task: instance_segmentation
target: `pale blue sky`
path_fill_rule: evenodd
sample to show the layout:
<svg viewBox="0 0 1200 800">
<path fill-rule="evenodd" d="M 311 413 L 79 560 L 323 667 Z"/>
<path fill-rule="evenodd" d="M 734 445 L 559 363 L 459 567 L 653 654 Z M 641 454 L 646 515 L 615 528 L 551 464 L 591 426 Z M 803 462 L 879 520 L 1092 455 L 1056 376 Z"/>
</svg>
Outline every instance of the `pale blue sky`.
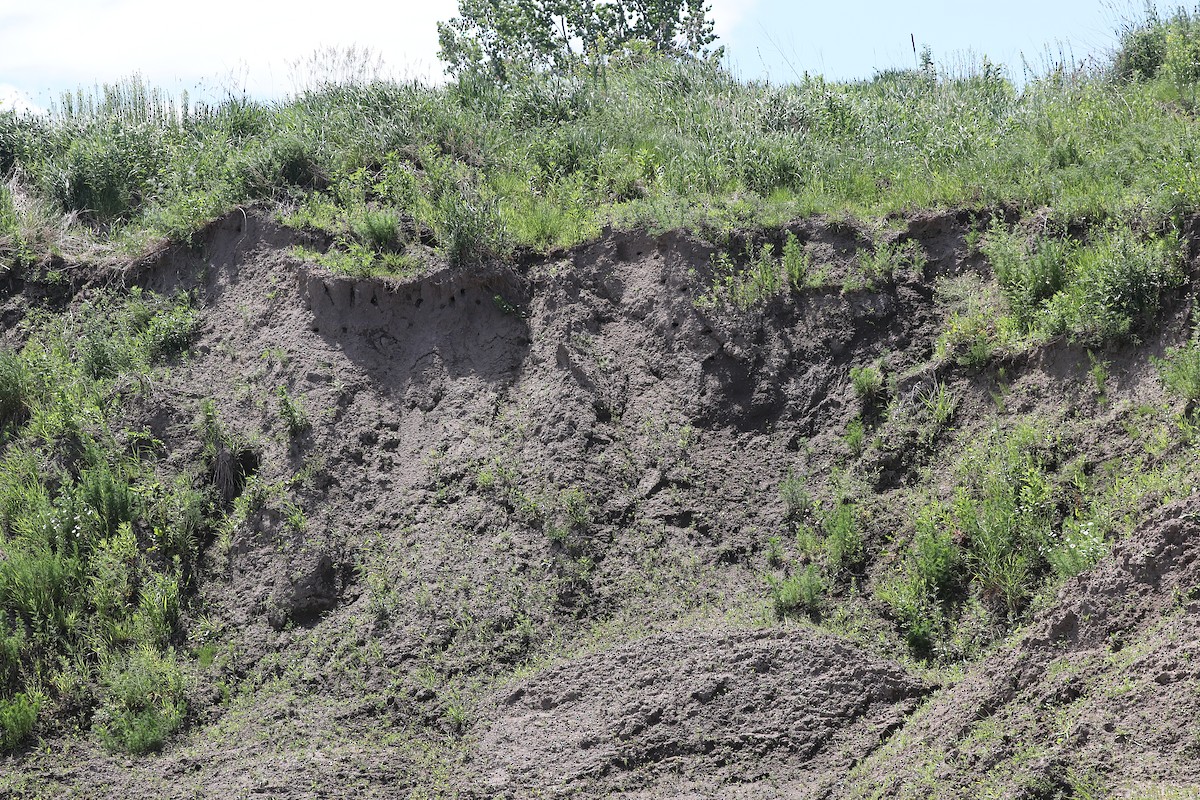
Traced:
<svg viewBox="0 0 1200 800">
<path fill-rule="evenodd" d="M 1041 67 L 1049 47 L 1056 59 L 1060 48 L 1078 59 L 1110 50 L 1120 18 L 1143 7 L 1082 0 L 1005 0 L 1001 2 L 972 2 L 968 0 L 936 0 L 932 2 L 879 2 L 875 0 L 845 0 L 815 3 L 761 0 L 744 13 L 725 41 L 730 56 L 743 77 L 785 81 L 806 71 L 834 78 L 869 78 L 875 71 L 895 67 L 911 67 L 914 62 L 910 35 L 915 37 L 917 46 L 928 45 L 939 63 L 959 63 L 971 53 L 1008 66 L 1016 79 L 1021 80 L 1022 54 L 1034 67 Z"/>
<path fill-rule="evenodd" d="M 16 5 L 16 0 L 0 0 L 0 104 L 19 93 L 35 106 L 46 107 L 64 91 L 118 80 L 138 71 L 150 83 L 176 93 L 222 95 L 227 88 L 265 98 L 285 95 L 296 87 L 297 70 L 291 65 L 320 47 L 358 45 L 378 52 L 396 76 L 438 79 L 442 70 L 436 59 L 436 21 L 454 16 L 457 0 L 211 0 L 201 3 L 154 0 L 54 0 Z M 1002 3 L 976 3 L 953 0 L 902 3 L 861 0 L 834 2 L 789 2 L 785 0 L 712 0 L 714 17 L 733 68 L 743 77 L 786 82 L 807 71 L 838 79 L 869 78 L 876 70 L 913 65 L 910 34 L 931 47 L 939 64 L 958 64 L 970 56 L 984 55 L 1008 67 L 1018 81 L 1022 76 L 1022 55 L 1037 68 L 1045 65 L 1046 53 L 1064 50 L 1078 59 L 1110 49 L 1119 18 L 1142 7 L 1134 0 L 1006 0 Z"/>
</svg>

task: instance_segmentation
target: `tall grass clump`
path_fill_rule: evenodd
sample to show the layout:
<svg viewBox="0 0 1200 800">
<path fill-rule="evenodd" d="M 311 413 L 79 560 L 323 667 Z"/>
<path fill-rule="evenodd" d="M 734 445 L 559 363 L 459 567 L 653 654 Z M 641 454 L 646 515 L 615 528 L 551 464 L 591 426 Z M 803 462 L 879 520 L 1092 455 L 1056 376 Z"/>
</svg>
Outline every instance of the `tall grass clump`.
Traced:
<svg viewBox="0 0 1200 800">
<path fill-rule="evenodd" d="M 819 611 L 827 586 L 819 568 L 813 564 L 809 564 L 782 578 L 769 577 L 768 581 L 774 612 L 780 620 L 797 614 L 814 615 Z"/>
<path fill-rule="evenodd" d="M 181 726 L 186 709 L 184 701 L 185 680 L 171 650 L 163 651 L 141 646 L 110 665 L 103 676 L 103 686 L 94 725 L 101 741 L 112 749 L 138 754 L 159 749 L 167 738 Z"/>
</svg>

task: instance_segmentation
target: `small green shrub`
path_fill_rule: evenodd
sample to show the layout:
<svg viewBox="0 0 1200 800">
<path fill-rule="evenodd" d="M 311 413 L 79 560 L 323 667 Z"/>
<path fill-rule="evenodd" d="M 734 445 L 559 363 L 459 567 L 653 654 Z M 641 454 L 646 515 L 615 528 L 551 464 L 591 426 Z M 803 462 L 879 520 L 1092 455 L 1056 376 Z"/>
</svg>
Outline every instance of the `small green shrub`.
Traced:
<svg viewBox="0 0 1200 800">
<path fill-rule="evenodd" d="M 988 232 L 984 242 L 983 251 L 991 263 L 997 280 L 1004 291 L 1012 312 L 1026 330 L 1047 325 L 1038 319 L 1046 302 L 1064 288 L 1071 274 L 1070 259 L 1078 247 L 1078 243 L 1058 238 L 1043 237 L 1038 240 L 1031 252 L 1016 232 L 1008 232 L 997 222 Z"/>
<path fill-rule="evenodd" d="M 38 715 L 39 705 L 37 697 L 24 693 L 18 693 L 8 699 L 0 698 L 0 751 L 11 750 L 27 739 L 32 732 Z"/>
<path fill-rule="evenodd" d="M 157 309 L 138 327 L 139 339 L 149 361 L 157 361 L 174 357 L 186 352 L 196 334 L 199 327 L 199 315 L 191 306 L 186 296 L 181 296 L 171 305 Z"/>
<path fill-rule="evenodd" d="M 1061 531 L 1049 541 L 1044 556 L 1055 574 L 1062 578 L 1071 578 L 1092 567 L 1107 551 L 1104 526 L 1091 519 L 1083 519 L 1072 517 L 1064 521 Z"/>
<path fill-rule="evenodd" d="M 580 487 L 571 487 L 561 491 L 558 498 L 559 506 L 567 521 L 577 530 L 586 530 L 592 523 L 592 509 L 590 501 L 585 492 Z"/>
<path fill-rule="evenodd" d="M 1118 79 L 1128 81 L 1144 81 L 1154 79 L 1166 60 L 1168 24 L 1159 17 L 1154 5 L 1148 5 L 1146 19 L 1124 25 L 1119 34 L 1118 46 L 1113 58 L 1113 71 Z"/>
<path fill-rule="evenodd" d="M 702 307 L 715 307 L 724 303 L 744 311 L 765 302 L 778 295 L 785 288 L 779 262 L 775 260 L 771 243 L 756 248 L 751 244 L 746 255 L 749 262 L 741 269 L 736 265 L 728 252 L 721 251 L 712 255 L 710 259 L 710 267 L 714 275 L 714 287 L 697 302 Z"/>
<path fill-rule="evenodd" d="M 139 600 L 132 624 L 136 639 L 144 644 L 158 648 L 167 647 L 178 623 L 182 606 L 180 580 L 178 575 L 163 572 L 153 572 L 143 580 L 138 592 Z"/>
<path fill-rule="evenodd" d="M 929 595 L 927 588 L 921 580 L 910 574 L 901 574 L 880 586 L 876 591 L 876 595 L 885 605 L 896 622 L 910 650 L 919 657 L 925 658 L 931 655 L 935 645 L 944 629 L 945 623 L 940 607 Z"/>
<path fill-rule="evenodd" d="M 1044 235 L 1031 242 L 997 224 L 988 231 L 984 248 L 1008 303 L 1009 312 L 1023 333 L 1041 337 L 1066 333 L 1081 341 L 1098 343 L 1129 334 L 1139 322 L 1156 313 L 1164 292 L 1179 285 L 1183 279 L 1180 245 L 1176 234 L 1145 238 L 1119 227 L 1095 231 L 1088 242 Z"/>
<path fill-rule="evenodd" d="M 767 539 L 766 560 L 768 566 L 775 567 L 781 566 L 784 561 L 784 554 L 782 540 L 779 535 L 772 535 Z"/>
<path fill-rule="evenodd" d="M 186 576 L 195 562 L 201 542 L 206 533 L 212 530 L 213 506 L 211 492 L 195 489 L 186 476 L 181 476 L 156 496 L 150 510 L 152 532 L 157 546 L 167 558 L 178 563 Z"/>
<path fill-rule="evenodd" d="M 847 425 L 843 440 L 853 455 L 857 456 L 861 454 L 866 444 L 866 430 L 863 421 L 860 417 L 854 417 Z"/>
<path fill-rule="evenodd" d="M 863 556 L 863 541 L 859 523 L 857 505 L 848 501 L 841 501 L 823 515 L 822 526 L 824 535 L 823 546 L 831 570 L 837 570 L 859 564 Z"/>
<path fill-rule="evenodd" d="M 808 285 L 811 269 L 811 256 L 799 243 L 796 236 L 790 232 L 787 232 L 781 253 L 781 259 L 784 273 L 790 286 L 794 289 L 804 288 Z"/>
<path fill-rule="evenodd" d="M 1066 300 L 1061 311 L 1071 331 L 1084 341 L 1101 341 L 1128 334 L 1136 322 L 1157 312 L 1163 292 L 1179 285 L 1183 278 L 1180 243 L 1174 235 L 1145 241 L 1124 229 L 1115 229 L 1078 251 L 1071 286 L 1056 297 Z"/>
<path fill-rule="evenodd" d="M 913 240 L 900 244 L 879 243 L 869 252 L 859 252 L 859 265 L 862 272 L 868 279 L 880 278 L 889 281 L 893 279 L 896 273 L 907 269 L 916 272 L 922 270 L 926 262 L 925 254 L 918 243 Z"/>
<path fill-rule="evenodd" d="M 771 596 L 776 616 L 781 619 L 794 615 L 799 612 L 811 615 L 819 611 L 826 589 L 825 581 L 816 565 L 810 564 L 782 579 L 772 577 L 768 578 Z"/>
<path fill-rule="evenodd" d="M 940 599 L 948 599 L 959 590 L 960 570 L 962 566 L 962 555 L 952 536 L 953 520 L 948 509 L 935 501 L 922 509 L 917 515 L 912 552 L 912 564 L 914 576 L 923 586 L 927 587 Z"/>
</svg>

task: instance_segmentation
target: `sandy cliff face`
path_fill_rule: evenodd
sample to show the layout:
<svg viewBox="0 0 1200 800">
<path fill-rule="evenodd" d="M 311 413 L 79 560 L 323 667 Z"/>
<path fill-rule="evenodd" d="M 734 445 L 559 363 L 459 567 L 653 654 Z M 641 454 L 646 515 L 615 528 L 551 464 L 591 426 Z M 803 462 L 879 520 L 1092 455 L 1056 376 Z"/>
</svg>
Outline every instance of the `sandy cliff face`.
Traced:
<svg viewBox="0 0 1200 800">
<path fill-rule="evenodd" d="M 815 219 L 791 226 L 825 272 L 825 284 L 783 294 L 751 310 L 708 305 L 711 248 L 679 234 L 624 234 L 523 266 L 391 281 L 334 276 L 291 255 L 295 235 L 240 212 L 213 225 L 193 249 L 176 248 L 129 270 L 123 279 L 158 292 L 193 291 L 203 309 L 203 328 L 190 356 L 129 407 L 130 427 L 146 426 L 180 462 L 196 457 L 199 404 L 209 399 L 245 450 L 248 479 L 229 494 L 237 523 L 205 548 L 203 573 L 179 650 L 211 654 L 193 668 L 190 727 L 161 754 L 133 760 L 102 753 L 85 734 L 53 741 L 67 757 L 33 749 L 7 758 L 13 786 L 35 792 L 138 796 L 798 797 L 974 795 L 991 785 L 1003 796 L 1065 797 L 1099 773 L 1130 785 L 1197 781 L 1196 529 L 1190 502 L 1154 516 L 1095 569 L 1068 583 L 1012 640 L 956 677 L 916 669 L 870 588 L 891 574 L 914 492 L 935 491 L 949 480 L 949 447 L 990 429 L 999 385 L 1011 411 L 1078 426 L 1080 448 L 1097 461 L 1116 452 L 1121 405 L 1087 399 L 1087 352 L 1062 342 L 981 371 L 931 359 L 945 315 L 931 288 L 938 279 L 984 269 L 964 247 L 965 216 L 915 217 L 890 235 L 921 246 L 926 264 L 867 286 L 843 282 L 865 241 L 856 229 Z M 796 527 L 778 491 L 787 474 L 804 474 L 814 497 L 838 497 L 851 474 L 863 506 L 862 555 L 832 581 L 818 623 L 776 621 L 768 602 L 768 579 L 804 562 L 768 553 Z M 1147 357 L 1180 337 L 1186 308 L 1170 312 L 1159 333 L 1111 354 L 1116 398 L 1162 396 Z M 847 371 L 885 358 L 893 380 L 887 390 L 907 413 L 892 419 L 854 395 Z M 916 396 L 938 384 L 955 391 L 952 424 L 925 430 Z M 858 452 L 845 444 L 846 425 L 861 417 L 878 433 Z M 297 405 L 309 425 L 289 424 L 282 397 Z"/>
</svg>

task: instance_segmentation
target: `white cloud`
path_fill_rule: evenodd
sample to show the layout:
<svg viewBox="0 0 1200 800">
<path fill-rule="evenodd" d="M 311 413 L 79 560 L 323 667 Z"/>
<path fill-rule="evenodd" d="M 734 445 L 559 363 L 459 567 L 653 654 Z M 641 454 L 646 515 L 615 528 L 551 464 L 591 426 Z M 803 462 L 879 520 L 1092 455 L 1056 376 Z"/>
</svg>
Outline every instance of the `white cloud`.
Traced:
<svg viewBox="0 0 1200 800">
<path fill-rule="evenodd" d="M 726 39 L 734 35 L 747 15 L 752 13 L 759 4 L 761 0 L 711 0 L 712 11 L 710 15 L 715 24 L 715 32 L 722 39 Z"/>
<path fill-rule="evenodd" d="M 62 0 L 0 17 L 0 73 L 32 93 L 57 92 L 75 87 L 115 81 L 139 72 L 149 83 L 167 88 L 191 88 L 199 82 L 222 83 L 261 95 L 278 95 L 293 89 L 291 64 L 324 47 L 367 47 L 378 53 L 399 77 L 436 78 L 442 73 L 437 58 L 436 22 L 456 14 L 456 0 L 433 0 L 382 4 L 371 0 L 340 0 L 336 3 L 307 0 L 255 0 L 251 2 L 215 1 L 203 4 L 165 3 L 160 0 Z"/>
<path fill-rule="evenodd" d="M 15 111 L 20 114 L 30 113 L 40 115 L 45 113 L 45 109 L 37 105 L 27 93 L 9 84 L 0 84 L 0 112 Z"/>
</svg>

